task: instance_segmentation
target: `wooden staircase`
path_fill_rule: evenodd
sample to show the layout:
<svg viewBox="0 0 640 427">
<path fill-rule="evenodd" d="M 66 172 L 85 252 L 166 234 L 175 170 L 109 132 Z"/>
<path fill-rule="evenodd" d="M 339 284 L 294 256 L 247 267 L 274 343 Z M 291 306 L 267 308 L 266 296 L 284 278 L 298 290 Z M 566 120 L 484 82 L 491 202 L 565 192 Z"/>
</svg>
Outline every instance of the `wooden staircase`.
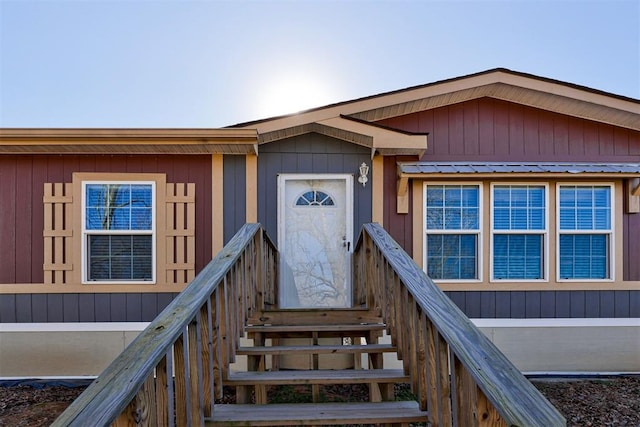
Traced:
<svg viewBox="0 0 640 427">
<path fill-rule="evenodd" d="M 245 331 L 254 344 L 238 348 L 235 354 L 247 357 L 247 371 L 225 373 L 224 385 L 236 388 L 236 403 L 215 404 L 212 417 L 205 420 L 208 426 L 250 425 L 255 426 L 315 425 L 380 425 L 407 426 L 411 423 L 426 422 L 428 413 L 419 409 L 417 401 L 394 401 L 394 385 L 408 383 L 411 378 L 401 369 L 384 369 L 384 353 L 396 353 L 397 349 L 393 344 L 382 344 L 378 342 L 386 327 L 378 316 L 365 309 L 307 309 L 303 310 L 276 310 L 261 312 L 259 316 L 251 319 Z M 349 396 L 344 396 L 344 402 L 322 402 L 321 388 L 337 384 L 366 384 L 369 391 L 369 401 L 349 402 Z M 310 387 L 312 403 L 270 402 L 267 390 L 284 385 Z"/>
<path fill-rule="evenodd" d="M 53 423 L 52 427 L 144 425 L 163 427 L 212 425 L 377 425 L 407 426 L 412 423 L 446 426 L 503 426 L 566 427 L 566 420 L 461 311 L 378 224 L 365 224 L 353 252 L 353 299 L 358 309 L 277 311 L 279 252 L 258 224 L 245 224 L 196 277 Z M 321 392 L 328 387 L 356 390 L 357 386 L 341 386 L 342 382 L 368 385 L 367 402 L 323 403 Z M 269 388 L 300 386 L 312 388 L 312 403 L 269 403 Z M 394 402 L 393 384 L 409 381 L 417 401 Z M 394 350 L 402 361 L 402 371 L 387 370 L 382 357 Z M 230 366 L 240 354 L 247 359 L 248 369 L 231 373 Z M 237 403 L 228 405 L 223 387 L 236 387 Z M 334 369 L 330 358 L 351 358 L 351 365 Z M 291 354 L 304 360 L 304 366 L 289 366 Z M 392 338 L 389 346 L 378 341 L 384 330 Z M 244 348 L 246 336 L 254 340 L 251 347 Z"/>
</svg>

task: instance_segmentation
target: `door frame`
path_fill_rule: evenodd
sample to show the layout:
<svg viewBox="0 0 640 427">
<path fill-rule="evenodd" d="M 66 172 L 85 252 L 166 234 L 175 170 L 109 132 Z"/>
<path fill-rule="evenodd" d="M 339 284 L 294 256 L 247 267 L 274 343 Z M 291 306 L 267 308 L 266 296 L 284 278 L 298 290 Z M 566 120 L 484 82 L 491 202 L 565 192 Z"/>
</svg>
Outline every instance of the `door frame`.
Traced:
<svg viewBox="0 0 640 427">
<path fill-rule="evenodd" d="M 352 254 L 354 247 L 353 238 L 354 228 L 354 175 L 341 173 L 279 173 L 277 176 L 277 232 L 278 250 L 282 254 L 285 243 L 284 235 L 285 231 L 283 226 L 285 217 L 285 190 L 287 181 L 314 180 L 318 181 L 327 180 L 344 180 L 346 193 L 345 194 L 346 235 L 347 253 Z M 346 278 L 349 291 L 348 303 L 352 303 L 352 263 L 350 260 L 347 265 Z M 280 300 L 280 294 L 277 299 Z"/>
</svg>

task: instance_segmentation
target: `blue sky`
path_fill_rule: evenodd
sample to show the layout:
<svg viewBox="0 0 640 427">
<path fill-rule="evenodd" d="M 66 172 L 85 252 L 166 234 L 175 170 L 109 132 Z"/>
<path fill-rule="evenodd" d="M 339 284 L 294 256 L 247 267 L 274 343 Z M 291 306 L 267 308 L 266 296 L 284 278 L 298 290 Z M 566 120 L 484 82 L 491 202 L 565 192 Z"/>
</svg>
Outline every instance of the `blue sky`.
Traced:
<svg viewBox="0 0 640 427">
<path fill-rule="evenodd" d="M 570 1 L 266 1 L 88 0 L 68 1 L 0 0 L 0 127 L 131 127 L 192 128 L 219 127 L 352 99 L 500 67 L 574 83 L 634 98 L 640 98 L 640 0 Z"/>
</svg>

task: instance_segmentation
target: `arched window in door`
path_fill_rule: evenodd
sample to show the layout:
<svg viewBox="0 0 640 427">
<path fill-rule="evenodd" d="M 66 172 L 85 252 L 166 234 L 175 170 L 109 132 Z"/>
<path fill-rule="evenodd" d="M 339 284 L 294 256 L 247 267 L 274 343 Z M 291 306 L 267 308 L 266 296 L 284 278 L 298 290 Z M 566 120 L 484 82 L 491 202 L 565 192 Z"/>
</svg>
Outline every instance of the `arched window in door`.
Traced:
<svg viewBox="0 0 640 427">
<path fill-rule="evenodd" d="M 304 193 L 300 196 L 298 198 L 295 205 L 298 206 L 335 206 L 334 200 L 331 196 L 324 192 L 315 190 L 311 190 Z"/>
</svg>

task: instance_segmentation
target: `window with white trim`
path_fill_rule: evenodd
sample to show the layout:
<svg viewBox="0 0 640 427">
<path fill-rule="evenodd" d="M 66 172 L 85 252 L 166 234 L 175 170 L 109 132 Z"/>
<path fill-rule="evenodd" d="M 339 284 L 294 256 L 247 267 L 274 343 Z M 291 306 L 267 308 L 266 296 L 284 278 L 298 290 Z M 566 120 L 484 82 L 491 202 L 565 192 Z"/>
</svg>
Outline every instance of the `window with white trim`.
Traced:
<svg viewBox="0 0 640 427">
<path fill-rule="evenodd" d="M 433 185 L 427 184 L 425 189 L 425 261 L 427 274 L 434 280 L 471 281 L 480 280 L 479 263 L 480 232 L 481 218 L 481 185 Z"/>
<path fill-rule="evenodd" d="M 84 181 L 82 185 L 82 222 L 83 240 L 82 245 L 83 281 L 89 283 L 109 282 L 128 283 L 144 282 L 155 282 L 155 182 L 136 181 L 132 182 L 115 181 L 105 182 Z"/>
<path fill-rule="evenodd" d="M 558 280 L 592 280 L 612 279 L 611 270 L 611 254 L 613 227 L 613 191 L 611 185 L 568 185 L 558 184 Z"/>
<path fill-rule="evenodd" d="M 492 185 L 492 192 L 491 226 L 492 232 L 492 280 L 544 280 L 546 276 L 545 257 L 548 231 L 547 226 L 547 185 Z"/>
</svg>

